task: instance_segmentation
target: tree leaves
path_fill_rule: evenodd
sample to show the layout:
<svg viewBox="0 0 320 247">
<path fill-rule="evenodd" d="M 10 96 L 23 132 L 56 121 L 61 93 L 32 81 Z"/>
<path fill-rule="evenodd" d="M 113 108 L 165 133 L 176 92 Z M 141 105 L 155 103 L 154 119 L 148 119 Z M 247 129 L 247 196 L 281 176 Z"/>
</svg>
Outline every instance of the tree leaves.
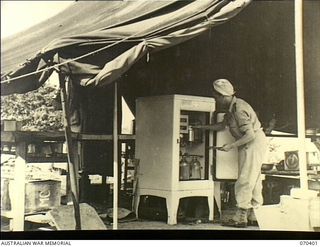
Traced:
<svg viewBox="0 0 320 247">
<path fill-rule="evenodd" d="M 29 131 L 56 131 L 63 130 L 62 111 L 57 109 L 56 98 L 58 94 L 58 89 L 48 86 L 44 86 L 34 91 L 29 92 L 25 94 L 15 94 L 7 96 L 1 96 L 1 120 L 11 120 L 22 121 L 22 130 Z"/>
</svg>

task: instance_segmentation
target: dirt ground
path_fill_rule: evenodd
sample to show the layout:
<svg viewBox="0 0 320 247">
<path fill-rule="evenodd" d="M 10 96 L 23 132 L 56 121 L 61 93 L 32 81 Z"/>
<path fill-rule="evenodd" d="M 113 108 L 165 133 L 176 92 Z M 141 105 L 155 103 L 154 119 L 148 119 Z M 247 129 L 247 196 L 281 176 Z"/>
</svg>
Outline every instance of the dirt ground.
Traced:
<svg viewBox="0 0 320 247">
<path fill-rule="evenodd" d="M 130 198 L 121 194 L 120 206 L 130 212 L 131 212 L 129 216 L 118 220 L 118 229 L 121 230 L 242 230 L 259 231 L 259 226 L 249 226 L 246 228 L 240 228 L 226 227 L 221 225 L 221 222 L 230 219 L 234 213 L 234 209 L 229 209 L 223 210 L 221 216 L 219 213 L 215 212 L 214 222 L 208 222 L 208 209 L 201 207 L 202 201 L 198 201 L 189 205 L 192 210 L 182 219 L 178 219 L 178 224 L 174 225 L 167 225 L 165 216 L 160 216 L 151 210 L 149 213 L 150 218 L 146 217 L 141 217 L 137 219 L 134 213 L 127 209 L 131 207 L 131 202 Z M 94 207 L 97 213 L 100 217 L 107 228 L 108 229 L 113 230 L 112 217 L 107 216 L 108 209 L 112 208 L 111 197 L 107 204 L 93 203 L 89 204 Z M 53 227 L 48 225 L 29 222 L 25 221 L 25 231 L 52 230 L 57 230 Z M 1 217 L 1 231 L 9 231 L 9 220 L 4 217 Z M 161 215 L 162 211 L 156 211 L 157 213 Z M 197 204 L 197 207 L 193 206 Z"/>
<path fill-rule="evenodd" d="M 119 223 L 118 225 L 118 229 L 121 230 L 157 230 L 161 229 L 172 230 L 247 230 L 254 231 L 259 230 L 259 227 L 255 226 L 250 226 L 246 228 L 240 228 L 226 227 L 216 223 L 179 223 L 176 225 L 169 225 L 164 222 L 152 221 L 142 220 L 138 220 L 133 222 Z"/>
<path fill-rule="evenodd" d="M 182 222 L 178 222 L 178 224 L 174 225 L 169 225 L 163 221 L 159 221 L 143 219 L 137 219 L 133 216 L 132 218 L 119 220 L 118 225 L 118 230 L 241 230 L 258 231 L 260 227 L 256 226 L 249 226 L 246 228 L 238 228 L 228 227 L 222 226 L 219 222 L 219 220 L 215 220 L 215 222 L 209 222 L 206 220 L 202 220 L 198 219 L 187 221 Z M 54 227 L 50 227 L 49 225 L 45 225 L 26 222 L 25 227 L 25 231 L 38 231 L 42 229 L 45 230 L 55 230 Z M 1 232 L 5 232 L 9 231 L 9 220 L 1 216 Z M 112 222 L 103 220 L 108 230 L 112 230 L 113 226 Z M 229 216 L 225 216 L 225 218 Z"/>
<path fill-rule="evenodd" d="M 130 218 L 120 219 L 118 223 L 118 229 L 121 230 L 242 230 L 259 231 L 259 226 L 249 226 L 246 228 L 239 228 L 222 226 L 220 222 L 226 221 L 233 216 L 234 210 L 232 209 L 230 210 L 224 210 L 221 217 L 215 217 L 214 222 L 209 222 L 206 218 L 199 219 L 201 218 L 187 218 L 183 220 L 179 220 L 176 225 L 169 225 L 164 221 L 159 221 L 144 219 L 138 219 L 132 218 L 130 221 Z M 106 224 L 108 229 L 112 229 L 112 224 L 113 223 L 109 222 Z"/>
</svg>

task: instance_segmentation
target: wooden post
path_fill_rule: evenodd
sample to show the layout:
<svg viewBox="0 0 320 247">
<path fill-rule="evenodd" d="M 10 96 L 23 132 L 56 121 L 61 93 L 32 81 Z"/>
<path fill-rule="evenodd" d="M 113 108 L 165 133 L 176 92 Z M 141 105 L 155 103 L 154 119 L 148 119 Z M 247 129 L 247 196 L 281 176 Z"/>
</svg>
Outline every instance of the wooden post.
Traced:
<svg viewBox="0 0 320 247">
<path fill-rule="evenodd" d="M 12 199 L 12 221 L 10 227 L 13 231 L 24 231 L 24 225 L 25 203 L 25 179 L 26 157 L 26 143 L 23 141 L 17 143 L 16 150 L 16 154 L 17 156 L 15 161 L 14 178 L 14 186 L 10 187 L 13 188 L 12 195 L 14 195 Z"/>
<path fill-rule="evenodd" d="M 118 86 L 117 82 L 115 82 L 114 87 L 114 110 L 113 119 L 114 117 L 113 126 L 113 160 L 114 158 L 113 165 L 113 230 L 116 230 L 118 227 L 118 92 L 117 88 Z"/>
<path fill-rule="evenodd" d="M 295 0 L 295 47 L 296 69 L 296 80 L 297 102 L 297 109 L 298 131 L 298 139 L 300 144 L 299 151 L 299 159 L 300 181 L 300 187 L 303 191 L 308 189 L 307 164 L 306 159 L 305 127 L 305 111 L 304 88 L 304 82 L 303 45 L 303 0 Z"/>
<path fill-rule="evenodd" d="M 74 150 L 71 137 L 71 130 L 70 125 L 69 110 L 66 101 L 66 83 L 65 76 L 60 73 L 59 74 L 60 90 L 60 94 L 62 106 L 64 121 L 64 127 L 65 137 L 67 145 L 68 150 L 67 154 L 68 160 L 68 168 L 70 180 L 71 192 L 73 202 L 74 210 L 75 221 L 76 223 L 75 230 L 81 230 L 80 205 L 79 207 L 79 195 L 77 177 L 78 173 L 77 175 L 76 169 L 74 165 L 74 155 L 71 154 Z"/>
</svg>

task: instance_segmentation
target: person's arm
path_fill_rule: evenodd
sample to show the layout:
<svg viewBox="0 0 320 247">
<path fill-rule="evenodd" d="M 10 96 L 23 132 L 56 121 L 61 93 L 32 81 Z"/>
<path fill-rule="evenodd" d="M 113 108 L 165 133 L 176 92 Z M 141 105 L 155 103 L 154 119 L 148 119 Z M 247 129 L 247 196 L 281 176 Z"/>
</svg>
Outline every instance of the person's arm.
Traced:
<svg viewBox="0 0 320 247">
<path fill-rule="evenodd" d="M 235 117 L 239 127 L 239 130 L 244 134 L 241 138 L 234 142 L 229 144 L 226 144 L 219 150 L 224 151 L 228 151 L 232 149 L 246 144 L 252 141 L 255 137 L 255 133 L 253 129 L 253 126 L 251 122 L 250 113 L 245 109 L 238 109 L 237 113 L 236 111 L 235 113 Z"/>
<path fill-rule="evenodd" d="M 220 131 L 226 128 L 227 124 L 227 120 L 225 115 L 223 119 L 221 122 L 219 122 L 209 125 L 197 125 L 191 127 L 193 128 L 206 130 L 219 131 Z"/>
<path fill-rule="evenodd" d="M 242 137 L 238 140 L 230 144 L 226 144 L 222 146 L 220 150 L 223 151 L 228 151 L 234 148 L 241 146 L 250 142 L 255 138 L 255 134 L 252 128 L 250 129 L 248 129 Z"/>
<path fill-rule="evenodd" d="M 226 125 L 225 121 L 223 121 L 210 125 L 196 125 L 191 127 L 197 129 L 210 130 L 215 131 L 219 131 L 223 130 L 226 126 Z"/>
</svg>

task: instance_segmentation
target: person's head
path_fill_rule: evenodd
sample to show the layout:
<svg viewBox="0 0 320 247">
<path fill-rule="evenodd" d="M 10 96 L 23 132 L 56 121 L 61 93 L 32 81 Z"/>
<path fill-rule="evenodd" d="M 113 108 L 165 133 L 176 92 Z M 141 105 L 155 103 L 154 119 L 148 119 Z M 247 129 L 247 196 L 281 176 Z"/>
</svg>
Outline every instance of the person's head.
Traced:
<svg viewBox="0 0 320 247">
<path fill-rule="evenodd" d="M 212 91 L 213 96 L 217 102 L 223 106 L 227 106 L 231 101 L 232 97 L 235 93 L 234 89 L 232 85 L 229 80 L 225 79 L 218 79 L 214 81 L 212 85 L 213 86 Z"/>
</svg>

